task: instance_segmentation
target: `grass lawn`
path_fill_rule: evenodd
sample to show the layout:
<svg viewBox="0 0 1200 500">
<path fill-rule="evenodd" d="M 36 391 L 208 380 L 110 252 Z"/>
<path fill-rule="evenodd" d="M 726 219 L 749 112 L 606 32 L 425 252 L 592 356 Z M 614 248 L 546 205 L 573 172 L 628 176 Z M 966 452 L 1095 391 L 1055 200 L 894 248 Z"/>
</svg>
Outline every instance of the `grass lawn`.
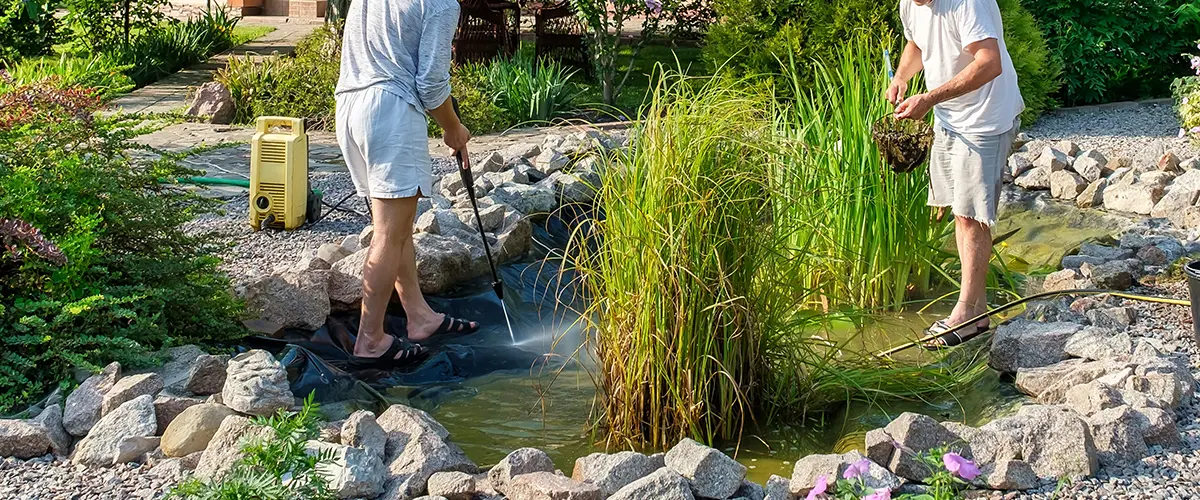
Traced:
<svg viewBox="0 0 1200 500">
<path fill-rule="evenodd" d="M 237 25 L 233 31 L 234 47 L 257 39 L 276 30 L 276 28 L 271 26 L 253 25 Z"/>
<path fill-rule="evenodd" d="M 696 76 L 707 74 L 707 68 L 702 58 L 702 50 L 697 47 L 670 47 L 663 45 L 647 45 L 642 48 L 633 62 L 633 70 L 617 98 L 616 106 L 625 113 L 633 113 L 642 106 L 652 82 L 652 75 L 661 76 L 662 70 L 672 71 L 677 70 Z M 577 102 L 581 103 L 581 107 L 602 109 L 602 87 L 599 82 L 593 81 L 581 86 L 582 93 Z M 633 46 L 623 46 L 617 58 L 618 64 L 618 72 L 617 85 L 629 67 L 629 58 L 633 51 Z M 656 69 L 661 64 L 662 68 Z"/>
</svg>

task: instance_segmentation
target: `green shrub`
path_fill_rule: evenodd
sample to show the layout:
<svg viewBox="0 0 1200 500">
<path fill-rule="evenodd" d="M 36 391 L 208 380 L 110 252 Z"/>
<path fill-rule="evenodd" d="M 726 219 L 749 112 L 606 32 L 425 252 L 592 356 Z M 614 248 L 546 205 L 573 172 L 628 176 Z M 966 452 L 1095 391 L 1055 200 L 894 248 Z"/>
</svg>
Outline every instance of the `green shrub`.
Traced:
<svg viewBox="0 0 1200 500">
<path fill-rule="evenodd" d="M 0 0 L 0 63 L 13 61 L 21 57 L 37 56 L 50 53 L 53 46 L 59 40 L 60 23 L 54 15 L 54 9 L 51 3 L 43 0 Z"/>
<path fill-rule="evenodd" d="M 570 79 L 579 71 L 564 67 L 560 62 L 553 60 L 537 60 L 528 51 L 520 51 L 510 59 L 496 59 L 488 64 L 486 86 L 494 96 L 493 101 L 501 108 L 507 110 L 519 120 L 544 122 L 573 110 L 572 104 L 579 93 Z"/>
<path fill-rule="evenodd" d="M 1175 9 L 1191 5 L 1193 0 L 1052 0 L 1038 3 L 1035 16 L 1045 36 L 1051 54 L 1063 63 L 1065 84 L 1061 95 L 1065 103 L 1071 105 L 1166 96 L 1172 79 L 1187 73 L 1179 57 L 1200 34 L 1200 24 L 1193 20 L 1176 22 Z"/>
<path fill-rule="evenodd" d="M 457 67 L 452 71 L 451 80 L 452 91 L 459 104 L 460 119 L 473 134 L 478 135 L 504 130 L 520 122 L 515 112 L 501 107 L 497 104 L 488 82 L 488 66 L 481 64 L 469 64 Z M 441 136 L 442 132 L 432 118 L 429 122 L 429 136 Z"/>
<path fill-rule="evenodd" d="M 25 258 L 9 265 L 0 288 L 0 414 L 39 395 L 78 368 L 95 369 L 115 359 L 134 367 L 150 361 L 149 353 L 168 345 L 231 340 L 245 334 L 236 321 L 241 306 L 230 294 L 228 280 L 218 273 L 210 235 L 187 235 L 180 227 L 214 204 L 175 186 L 160 184 L 159 179 L 197 174 L 178 166 L 175 159 L 135 160 L 128 154 L 133 133 L 115 123 L 92 118 L 101 101 L 95 91 L 40 83 L 14 88 L 0 98 L 0 219 L 26 221 L 61 249 L 66 261 L 60 265 L 37 258 Z"/>
<path fill-rule="evenodd" d="M 1200 137 L 1200 76 L 1189 76 L 1175 80 L 1172 86 L 1172 92 L 1175 109 L 1181 128 L 1181 134 L 1188 135 L 1194 138 Z"/>
<path fill-rule="evenodd" d="M 108 52 L 113 59 L 132 66 L 128 74 L 138 86 L 144 86 L 190 65 L 204 61 L 211 55 L 232 47 L 234 42 L 234 29 L 241 17 L 232 16 L 224 9 L 206 11 L 203 15 L 183 21 L 167 21 L 140 34 L 129 44 L 112 49 Z"/>
<path fill-rule="evenodd" d="M 56 58 L 46 57 L 25 59 L 6 68 L 10 77 L 8 81 L 0 81 L 0 95 L 19 86 L 49 80 L 61 88 L 78 87 L 93 89 L 100 97 L 109 98 L 133 89 L 136 84 L 125 74 L 134 67 L 128 64 L 120 64 L 110 56 L 101 54 L 85 58 L 64 54 Z"/>
<path fill-rule="evenodd" d="M 881 41 L 901 30 L 896 3 L 853 0 L 842 2 L 827 2 L 816 0 L 717 0 L 716 7 L 721 21 L 710 29 L 704 55 L 711 67 L 728 69 L 739 75 L 759 75 L 769 79 L 782 73 L 793 59 L 800 67 L 804 86 L 810 84 L 808 76 L 813 61 L 825 59 L 855 34 L 866 33 Z M 1023 96 L 1028 109 L 1022 118 L 1029 124 L 1043 112 L 1056 106 L 1050 96 L 1060 87 L 1061 65 L 1049 55 L 1045 40 L 1029 13 L 1018 0 L 999 0 L 1005 28 L 1005 41 L 1017 72 Z M 898 52 L 893 49 L 893 64 L 898 63 Z"/>
<path fill-rule="evenodd" d="M 293 57 L 273 55 L 262 59 L 261 64 L 255 62 L 252 57 L 232 57 L 226 67 L 218 71 L 214 78 L 229 89 L 236 103 L 237 112 L 236 123 L 250 123 L 260 116 L 289 116 L 307 119 L 310 129 L 333 129 L 335 105 L 333 90 L 338 80 L 340 64 L 340 44 L 326 25 L 300 41 Z"/>
<path fill-rule="evenodd" d="M 241 447 L 242 455 L 226 477 L 218 482 L 205 482 L 195 478 L 188 479 L 175 487 L 167 497 L 191 500 L 331 500 L 337 497 L 328 489 L 328 480 L 317 471 L 320 465 L 330 463 L 336 458 L 331 451 L 308 453 L 306 441 L 318 438 L 320 424 L 318 407 L 310 393 L 300 412 L 291 413 L 281 410 L 271 418 L 255 417 L 252 424 L 272 429 L 269 438 L 252 440 Z"/>
<path fill-rule="evenodd" d="M 65 0 L 65 5 L 69 12 L 66 19 L 73 30 L 76 42 L 84 45 L 84 49 L 88 51 L 100 52 L 131 44 L 135 34 L 154 31 L 157 26 L 168 19 L 162 10 L 169 4 L 168 0 Z"/>
</svg>

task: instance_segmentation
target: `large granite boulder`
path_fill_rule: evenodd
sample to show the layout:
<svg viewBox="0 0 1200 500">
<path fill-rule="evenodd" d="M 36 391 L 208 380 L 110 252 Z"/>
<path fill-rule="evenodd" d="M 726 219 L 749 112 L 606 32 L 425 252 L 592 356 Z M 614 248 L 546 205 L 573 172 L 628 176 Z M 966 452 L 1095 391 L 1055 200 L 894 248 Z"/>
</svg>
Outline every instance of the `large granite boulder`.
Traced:
<svg viewBox="0 0 1200 500">
<path fill-rule="evenodd" d="M 612 454 L 594 453 L 577 459 L 575 463 L 572 478 L 577 481 L 595 484 L 600 488 L 602 494 L 607 498 L 634 481 L 647 476 L 659 468 L 658 464 L 647 456 L 640 453 L 629 451 L 624 451 Z"/>
<path fill-rule="evenodd" d="M 666 467 L 687 479 L 694 495 L 699 497 L 714 498 L 728 498 L 741 486 L 746 474 L 746 467 L 719 451 L 690 439 L 684 438 L 667 452 L 665 459 Z"/>
<path fill-rule="evenodd" d="M 259 416 L 270 416 L 281 410 L 290 409 L 296 402 L 288 384 L 287 373 L 282 364 L 266 351 L 260 350 L 253 350 L 234 357 L 228 363 L 226 380 L 222 392 L 222 400 L 225 405 L 241 413 Z"/>
<path fill-rule="evenodd" d="M 74 436 L 79 437 L 85 436 L 101 417 L 104 396 L 115 385 L 121 374 L 121 368 L 119 363 L 113 362 L 106 366 L 101 373 L 92 376 L 87 379 L 68 396 L 65 401 L 63 424 L 67 432 Z"/>
<path fill-rule="evenodd" d="M 90 431 L 77 445 L 72 458 L 72 463 L 93 466 L 108 466 L 116 464 L 120 454 L 122 441 L 130 437 L 150 437 L 155 435 L 157 428 L 157 420 L 154 412 L 153 401 L 151 395 L 143 395 L 122 404 L 102 417 Z"/>
<path fill-rule="evenodd" d="M 993 339 L 989 359 L 989 365 L 996 370 L 1006 373 L 1014 373 L 1023 368 L 1033 368 L 1051 365 L 1067 358 L 1064 348 L 1068 339 L 1081 329 L 1080 325 L 1072 323 L 1042 323 L 1019 319 L 1003 325 L 998 328 Z"/>
<path fill-rule="evenodd" d="M 305 450 L 311 455 L 322 457 L 332 456 L 332 460 L 318 462 L 316 469 L 317 473 L 327 480 L 331 491 L 338 499 L 373 498 L 383 493 L 386 476 L 386 469 L 381 459 L 375 454 L 359 448 L 316 441 L 307 441 Z"/>
<path fill-rule="evenodd" d="M 1003 434 L 1020 445 L 1022 459 L 1030 465 L 1039 478 L 1047 480 L 1056 480 L 1063 477 L 1080 478 L 1093 475 L 1098 469 L 1099 465 L 1097 452 L 1089 424 L 1077 413 L 1067 407 L 1056 406 L 1026 405 L 1021 408 L 1016 415 L 995 420 L 983 426 L 982 430 Z"/>
<path fill-rule="evenodd" d="M 222 405 L 210 403 L 206 403 L 190 407 L 185 410 L 168 425 L 162 435 L 161 446 L 164 453 L 167 457 L 183 457 L 196 452 L 204 451 L 226 418 L 237 414 L 234 410 Z"/>
</svg>

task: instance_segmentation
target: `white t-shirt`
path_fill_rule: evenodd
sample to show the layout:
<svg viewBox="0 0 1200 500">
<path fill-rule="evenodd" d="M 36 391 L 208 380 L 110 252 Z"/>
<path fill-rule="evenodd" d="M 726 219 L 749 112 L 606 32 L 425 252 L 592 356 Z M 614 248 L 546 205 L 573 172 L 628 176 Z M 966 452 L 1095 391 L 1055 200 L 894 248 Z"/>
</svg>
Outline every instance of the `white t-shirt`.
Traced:
<svg viewBox="0 0 1200 500">
<path fill-rule="evenodd" d="M 997 135 L 1008 131 L 1013 127 L 1015 119 L 1024 109 L 1024 103 L 1019 90 L 1017 76 L 1003 37 L 1003 27 L 1000 11 L 996 0 L 935 0 L 924 6 L 914 4 L 912 0 L 900 0 L 900 15 L 906 39 L 915 43 L 921 50 L 927 88 L 932 90 L 944 84 L 973 62 L 973 56 L 965 48 L 970 44 L 990 38 L 998 40 L 1002 61 L 1002 72 L 1000 76 L 971 92 L 936 105 L 934 109 L 935 123 L 953 132 L 972 135 Z"/>
</svg>

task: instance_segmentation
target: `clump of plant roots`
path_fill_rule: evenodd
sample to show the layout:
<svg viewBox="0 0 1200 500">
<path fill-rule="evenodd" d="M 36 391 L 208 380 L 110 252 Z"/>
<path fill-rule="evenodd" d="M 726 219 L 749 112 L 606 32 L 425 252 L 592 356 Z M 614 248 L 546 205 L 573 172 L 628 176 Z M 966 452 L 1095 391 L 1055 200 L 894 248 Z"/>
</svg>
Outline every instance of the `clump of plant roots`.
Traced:
<svg viewBox="0 0 1200 500">
<path fill-rule="evenodd" d="M 895 173 L 909 173 L 926 161 L 932 143 L 933 135 L 932 127 L 925 120 L 898 120 L 892 114 L 888 114 L 874 123 L 872 127 L 872 137 L 884 161 L 889 164 Z"/>
</svg>

